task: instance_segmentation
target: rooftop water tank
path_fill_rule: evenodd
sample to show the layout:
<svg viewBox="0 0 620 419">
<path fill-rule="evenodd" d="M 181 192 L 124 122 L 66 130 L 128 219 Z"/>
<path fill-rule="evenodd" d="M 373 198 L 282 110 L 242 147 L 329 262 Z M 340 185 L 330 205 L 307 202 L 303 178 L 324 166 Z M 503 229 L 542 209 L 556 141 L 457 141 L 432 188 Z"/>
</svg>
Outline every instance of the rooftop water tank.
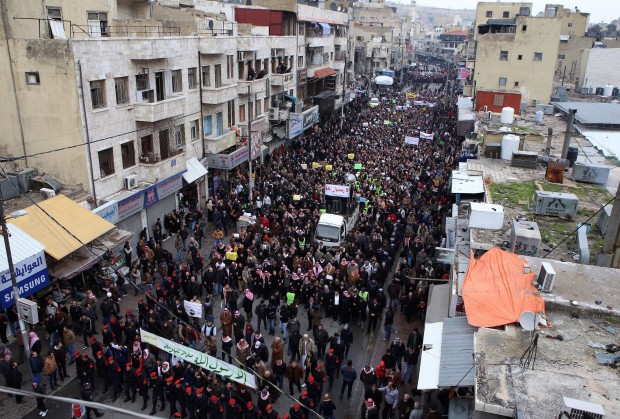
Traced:
<svg viewBox="0 0 620 419">
<path fill-rule="evenodd" d="M 541 109 L 540 111 L 536 111 L 535 116 L 535 122 L 538 124 L 542 124 L 544 119 L 544 113 Z"/>
<path fill-rule="evenodd" d="M 502 110 L 500 120 L 502 124 L 512 124 L 514 121 L 514 109 L 511 107 L 504 107 Z"/>
<path fill-rule="evenodd" d="M 506 160 L 511 160 L 513 152 L 519 150 L 520 138 L 515 135 L 509 134 L 502 137 L 501 150 L 501 159 Z"/>
<path fill-rule="evenodd" d="M 612 96 L 614 86 L 609 84 L 604 85 L 604 89 L 603 96 L 609 97 Z"/>
</svg>

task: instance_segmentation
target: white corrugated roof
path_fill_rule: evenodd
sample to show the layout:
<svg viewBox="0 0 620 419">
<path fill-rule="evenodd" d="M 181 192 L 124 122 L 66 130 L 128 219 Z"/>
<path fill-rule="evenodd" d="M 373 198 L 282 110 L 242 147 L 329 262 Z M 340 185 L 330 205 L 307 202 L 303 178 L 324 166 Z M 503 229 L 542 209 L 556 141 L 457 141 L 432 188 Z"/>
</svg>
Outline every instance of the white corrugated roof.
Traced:
<svg viewBox="0 0 620 419">
<path fill-rule="evenodd" d="M 467 174 L 467 172 L 462 172 L 454 170 L 452 173 L 452 183 L 451 192 L 454 194 L 479 194 L 484 192 L 484 187 L 483 180 L 482 176 L 472 176 Z"/>
<path fill-rule="evenodd" d="M 45 246 L 33 238 L 13 224 L 8 223 L 7 228 L 10 236 L 9 239 L 11 254 L 12 254 L 13 264 L 17 264 L 30 257 L 44 250 Z M 4 240 L 0 240 L 0 273 L 7 271 L 9 270 L 8 263 L 7 252 L 5 247 Z"/>
<path fill-rule="evenodd" d="M 183 177 L 188 184 L 202 177 L 207 174 L 207 170 L 200 162 L 197 158 L 193 157 L 186 161 L 186 165 L 187 171 L 183 175 Z"/>
</svg>

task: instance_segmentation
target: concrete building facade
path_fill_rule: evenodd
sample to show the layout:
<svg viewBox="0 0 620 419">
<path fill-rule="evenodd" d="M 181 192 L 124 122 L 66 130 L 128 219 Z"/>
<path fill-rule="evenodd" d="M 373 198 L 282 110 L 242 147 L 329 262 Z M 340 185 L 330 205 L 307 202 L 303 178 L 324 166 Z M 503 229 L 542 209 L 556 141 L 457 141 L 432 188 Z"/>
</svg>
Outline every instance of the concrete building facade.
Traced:
<svg viewBox="0 0 620 419">
<path fill-rule="evenodd" d="M 550 99 L 562 24 L 562 18 L 558 16 L 530 17 L 531 3 L 478 3 L 475 34 L 474 84 L 477 97 L 476 110 L 486 109 L 498 113 L 509 102 L 513 108 L 515 103 L 525 103 L 529 106 L 539 103 L 547 103 Z M 518 114 L 520 106 L 514 109 Z"/>
</svg>

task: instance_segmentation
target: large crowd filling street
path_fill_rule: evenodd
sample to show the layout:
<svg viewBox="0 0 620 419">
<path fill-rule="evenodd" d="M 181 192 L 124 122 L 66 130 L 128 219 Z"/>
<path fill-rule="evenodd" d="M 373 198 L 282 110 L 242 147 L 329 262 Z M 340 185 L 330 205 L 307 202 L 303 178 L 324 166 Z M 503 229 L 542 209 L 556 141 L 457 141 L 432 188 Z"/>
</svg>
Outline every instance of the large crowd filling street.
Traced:
<svg viewBox="0 0 620 419">
<path fill-rule="evenodd" d="M 327 119 L 268 156 L 263 165 L 256 165 L 250 203 L 247 166 L 229 173 L 230 182 L 221 182 L 202 210 L 189 201 L 142 233 L 136 250 L 126 243 L 127 277 L 76 293 L 74 302 L 48 298 L 42 326 L 29 331 L 31 357 L 25 361 L 23 347 L 15 354 L 6 346 L 0 368 L 8 387 L 20 388 L 22 380 L 16 364 L 27 361 L 34 375 L 31 389 L 47 395 L 62 381 L 76 373 L 81 391 L 71 396 L 90 401 L 101 389 L 115 400 L 139 405 L 142 412 L 174 418 L 246 419 L 261 418 L 362 418 L 437 419 L 445 408 L 444 404 L 422 406 L 405 386 L 415 380 L 423 333 L 417 329 L 425 317 L 428 286 L 426 279 L 448 279 L 447 267 L 434 262 L 434 249 L 445 244 L 444 220 L 451 203 L 448 182 L 461 150 L 456 134 L 456 96 L 442 87 L 427 91 L 420 86 L 446 81 L 446 72 L 427 77 L 417 69 L 402 81 L 415 87 L 408 93 L 389 90 L 375 92 L 381 105 L 369 109 L 360 97 L 346 106 L 343 119 Z M 141 340 L 141 329 L 221 359 L 255 375 L 256 389 L 231 381 Z M 332 210 L 324 192 L 326 184 L 349 185 L 353 191 L 343 206 L 345 212 L 358 214 L 356 223 L 339 246 L 327 246 L 314 239 L 320 214 Z M 364 350 L 359 343 L 367 333 L 386 341 L 385 350 L 377 358 L 356 366 L 352 355 Z M 353 403 L 351 410 L 343 413 L 340 400 L 352 398 L 352 389 L 359 380 L 363 386 L 360 403 Z M 100 416 L 105 412 L 76 404 L 72 418 Z M 256 215 L 256 223 L 237 230 L 237 221 L 244 211 Z M 392 335 L 392 324 L 399 315 L 410 326 L 399 335 Z M 185 310 L 184 300 L 201 304 L 202 317 L 195 317 Z M 16 314 L 10 311 L 1 320 L 15 333 Z M 121 310 L 123 299 L 137 298 L 137 305 Z M 39 415 L 47 415 L 46 401 L 38 398 Z M 405 136 L 420 139 L 413 144 L 405 142 Z"/>
</svg>

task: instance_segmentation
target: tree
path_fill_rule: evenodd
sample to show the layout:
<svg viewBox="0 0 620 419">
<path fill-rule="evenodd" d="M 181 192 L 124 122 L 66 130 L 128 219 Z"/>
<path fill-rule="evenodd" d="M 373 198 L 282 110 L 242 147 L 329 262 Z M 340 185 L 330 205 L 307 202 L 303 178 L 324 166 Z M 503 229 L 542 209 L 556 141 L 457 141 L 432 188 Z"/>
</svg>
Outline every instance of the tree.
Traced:
<svg viewBox="0 0 620 419">
<path fill-rule="evenodd" d="M 612 23 L 611 23 L 606 26 L 607 31 L 615 32 L 617 29 L 617 25 Z"/>
<path fill-rule="evenodd" d="M 591 26 L 589 30 L 596 33 L 600 33 L 602 29 L 602 28 L 599 24 L 595 24 Z"/>
</svg>

